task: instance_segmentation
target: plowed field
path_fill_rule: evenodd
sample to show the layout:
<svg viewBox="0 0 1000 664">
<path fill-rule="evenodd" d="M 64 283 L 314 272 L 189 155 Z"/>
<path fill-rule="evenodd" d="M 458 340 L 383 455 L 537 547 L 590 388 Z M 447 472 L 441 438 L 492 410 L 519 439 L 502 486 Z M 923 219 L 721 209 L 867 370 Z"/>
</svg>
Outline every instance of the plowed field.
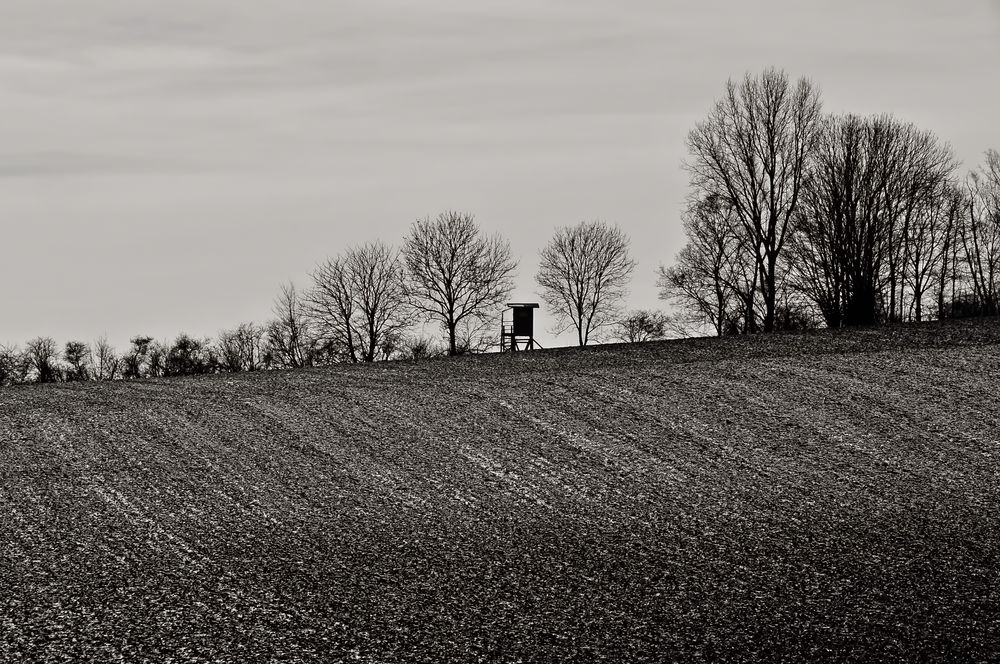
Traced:
<svg viewBox="0 0 1000 664">
<path fill-rule="evenodd" d="M 889 330 L 689 341 L 191 379 L 14 388 L 0 391 L 0 662 L 213 662 L 826 661 L 981 661 L 1000 658 L 1000 320 L 970 324 L 932 324 Z"/>
</svg>

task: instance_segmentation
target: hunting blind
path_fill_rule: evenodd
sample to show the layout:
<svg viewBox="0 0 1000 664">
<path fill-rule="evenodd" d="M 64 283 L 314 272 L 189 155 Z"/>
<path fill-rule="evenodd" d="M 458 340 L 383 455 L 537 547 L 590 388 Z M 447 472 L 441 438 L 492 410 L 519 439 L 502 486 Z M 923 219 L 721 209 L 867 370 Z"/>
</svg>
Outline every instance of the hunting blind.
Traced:
<svg viewBox="0 0 1000 664">
<path fill-rule="evenodd" d="M 503 311 L 501 325 L 501 352 L 511 352 L 521 350 L 533 350 L 536 344 L 533 335 L 533 311 L 539 307 L 539 303 L 507 303 L 508 310 Z M 508 318 L 507 311 L 511 312 Z"/>
</svg>

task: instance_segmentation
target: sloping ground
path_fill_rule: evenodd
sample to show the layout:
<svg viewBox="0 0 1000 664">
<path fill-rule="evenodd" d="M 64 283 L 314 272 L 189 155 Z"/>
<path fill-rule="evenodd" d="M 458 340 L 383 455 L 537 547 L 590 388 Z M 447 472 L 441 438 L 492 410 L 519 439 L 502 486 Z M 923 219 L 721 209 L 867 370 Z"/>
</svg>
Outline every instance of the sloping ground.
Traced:
<svg viewBox="0 0 1000 664">
<path fill-rule="evenodd" d="M 33 387 L 0 392 L 0 661 L 385 661 L 650 661 L 989 660 L 1000 656 L 1000 321 L 925 326 L 894 330 L 691 341 L 242 376 L 101 385 Z"/>
</svg>

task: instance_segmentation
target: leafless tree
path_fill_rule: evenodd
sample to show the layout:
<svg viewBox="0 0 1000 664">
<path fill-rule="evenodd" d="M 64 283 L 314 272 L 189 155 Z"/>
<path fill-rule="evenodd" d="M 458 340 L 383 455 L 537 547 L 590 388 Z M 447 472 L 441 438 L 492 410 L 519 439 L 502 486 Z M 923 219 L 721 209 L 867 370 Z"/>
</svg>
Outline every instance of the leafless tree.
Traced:
<svg viewBox="0 0 1000 664">
<path fill-rule="evenodd" d="M 185 333 L 181 333 L 166 350 L 163 376 L 183 376 L 213 373 L 218 370 L 219 362 L 210 339 L 196 339 Z"/>
<path fill-rule="evenodd" d="M 974 297 L 981 313 L 989 315 L 1000 313 L 1000 153 L 991 150 L 986 153 L 986 163 L 972 173 L 967 180 L 968 197 L 967 217 L 963 225 L 962 242 L 968 271 L 972 284 Z"/>
<path fill-rule="evenodd" d="M 168 370 L 167 363 L 171 344 L 166 341 L 152 341 L 149 346 L 148 351 L 146 367 L 146 375 L 149 377 L 159 377 L 168 375 Z"/>
<path fill-rule="evenodd" d="M 386 244 L 377 241 L 350 250 L 321 264 L 313 273 L 314 286 L 306 296 L 305 300 L 318 333 L 332 349 L 336 349 L 351 362 L 372 362 L 379 358 L 386 343 L 404 327 L 407 304 L 402 263 L 398 255 Z"/>
<path fill-rule="evenodd" d="M 907 320 L 907 290 L 911 289 L 909 300 L 913 310 L 912 278 L 916 273 L 906 274 L 913 261 L 912 253 L 917 241 L 921 241 L 921 253 L 937 253 L 938 247 L 928 245 L 926 227 L 921 234 L 918 225 L 925 225 L 930 218 L 937 225 L 942 210 L 945 190 L 950 184 L 958 163 L 950 146 L 941 142 L 934 133 L 890 119 L 888 133 L 897 160 L 892 182 L 886 196 L 890 222 L 890 245 L 888 266 L 888 308 L 890 320 L 899 321 Z M 939 240 L 939 234 L 935 228 L 934 239 Z"/>
<path fill-rule="evenodd" d="M 51 337 L 37 337 L 26 344 L 25 351 L 34 381 L 40 383 L 50 383 L 59 381 L 62 377 L 62 371 L 59 365 L 60 355 L 56 342 Z"/>
<path fill-rule="evenodd" d="M 15 373 L 15 366 L 17 362 L 17 357 L 21 354 L 16 348 L 0 345 L 0 387 L 16 384 L 14 377 Z"/>
<path fill-rule="evenodd" d="M 148 373 L 150 348 L 154 341 L 152 337 L 141 335 L 137 335 L 130 340 L 131 346 L 121 359 L 121 369 L 123 378 L 128 379 L 136 379 L 146 377 Z"/>
<path fill-rule="evenodd" d="M 615 323 L 615 339 L 627 343 L 638 343 L 662 339 L 666 338 L 671 325 L 670 319 L 665 313 L 657 311 L 637 310 Z"/>
<path fill-rule="evenodd" d="M 904 254 L 903 278 L 908 287 L 911 301 L 909 319 L 919 322 L 924 319 L 924 298 L 936 285 L 938 289 L 938 312 L 939 318 L 943 309 L 943 284 L 947 284 L 949 267 L 954 250 L 955 234 L 963 208 L 962 191 L 950 180 L 942 180 L 936 189 L 929 194 L 913 212 Z"/>
<path fill-rule="evenodd" d="M 830 117 L 825 123 L 810 173 L 803 192 L 800 218 L 792 242 L 794 259 L 798 269 L 798 286 L 817 306 L 829 327 L 874 324 L 878 321 L 880 288 L 889 240 L 887 214 L 882 210 L 883 194 L 888 188 L 895 167 L 890 152 L 886 128 L 877 120 L 867 120 L 856 116 Z"/>
<path fill-rule="evenodd" d="M 509 243 L 498 236 L 485 237 L 470 214 L 449 211 L 441 214 L 434 220 L 427 218 L 415 222 L 404 240 L 402 252 L 406 269 L 406 287 L 410 305 L 431 320 L 441 324 L 447 335 L 450 355 L 460 354 L 459 333 L 463 323 L 488 320 L 498 311 L 513 289 L 513 276 L 517 265 L 511 256 Z"/>
<path fill-rule="evenodd" d="M 217 345 L 220 365 L 223 370 L 231 372 L 256 371 L 262 368 L 266 330 L 262 327 L 249 322 L 242 323 L 232 330 L 225 330 L 220 333 Z"/>
<path fill-rule="evenodd" d="M 687 165 L 695 189 L 703 195 L 718 194 L 729 200 L 754 245 L 760 289 L 764 304 L 764 331 L 774 330 L 779 282 L 779 262 L 799 199 L 809 158 L 818 138 L 821 122 L 821 105 L 819 90 L 808 79 L 801 79 L 793 85 L 783 71 L 769 69 L 759 76 L 747 75 L 740 84 L 729 80 L 724 96 L 718 101 L 706 120 L 698 124 L 688 137 L 689 161 Z"/>
<path fill-rule="evenodd" d="M 552 239 L 540 252 L 539 268 L 535 280 L 541 290 L 541 295 L 555 316 L 558 332 L 571 328 L 576 329 L 579 346 L 586 346 L 592 334 L 616 321 L 636 263 L 629 257 L 629 239 L 621 229 L 601 221 L 591 221 L 557 229 Z"/>
<path fill-rule="evenodd" d="M 929 287 L 931 266 L 937 264 L 942 241 L 943 200 L 955 163 L 949 147 L 941 144 L 934 135 L 888 116 L 868 117 L 848 116 L 827 118 L 802 195 L 802 202 L 791 242 L 796 270 L 796 287 L 814 302 L 830 327 L 876 324 L 883 320 L 903 320 L 907 286 L 915 314 L 922 315 L 922 297 Z"/>
<path fill-rule="evenodd" d="M 268 364 L 284 368 L 299 368 L 313 363 L 315 348 L 306 309 L 294 284 L 289 283 L 281 287 L 281 291 L 275 301 L 273 310 L 275 317 L 267 326 L 266 336 L 268 349 Z"/>
<path fill-rule="evenodd" d="M 719 337 L 731 331 L 750 332 L 757 330 L 758 314 L 754 307 L 758 280 L 756 250 L 746 233 L 733 208 L 723 196 L 711 195 L 707 198 L 693 201 L 685 213 L 684 226 L 687 242 L 670 267 L 660 267 L 658 282 L 660 298 L 674 304 L 685 316 L 689 327 L 700 330 L 706 322 Z"/>
<path fill-rule="evenodd" d="M 966 193 L 960 186 L 951 186 L 945 191 L 947 215 L 941 238 L 941 246 L 938 255 L 938 263 L 934 272 L 937 310 L 937 317 L 941 319 L 949 317 L 951 310 L 951 305 L 957 297 L 959 285 L 964 278 L 963 263 L 961 259 L 962 231 L 966 207 Z"/>
<path fill-rule="evenodd" d="M 335 352 L 353 362 L 358 362 L 357 346 L 358 342 L 354 327 L 358 316 L 347 260 L 343 257 L 326 260 L 313 274 L 314 286 L 305 297 L 304 303 L 310 319 L 315 325 L 318 336 L 322 336 Z"/>
<path fill-rule="evenodd" d="M 106 337 L 100 337 L 91 347 L 91 358 L 90 363 L 93 369 L 95 380 L 102 381 L 111 380 L 115 380 L 118 376 L 121 369 L 121 361 L 115 350 Z"/>
<path fill-rule="evenodd" d="M 0 346 L 0 386 L 17 385 L 28 382 L 31 372 L 31 365 L 27 355 L 16 346 Z"/>
<path fill-rule="evenodd" d="M 93 374 L 90 362 L 91 350 L 88 344 L 80 341 L 70 341 L 65 344 L 63 352 L 63 358 L 67 366 L 65 375 L 67 381 L 86 381 L 90 380 Z"/>
</svg>

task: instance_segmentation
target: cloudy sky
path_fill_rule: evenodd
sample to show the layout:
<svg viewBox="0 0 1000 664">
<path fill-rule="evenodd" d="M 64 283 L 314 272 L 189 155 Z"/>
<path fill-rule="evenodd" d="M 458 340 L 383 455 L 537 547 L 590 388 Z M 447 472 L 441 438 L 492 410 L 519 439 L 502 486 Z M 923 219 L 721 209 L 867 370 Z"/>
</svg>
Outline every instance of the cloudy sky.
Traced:
<svg viewBox="0 0 1000 664">
<path fill-rule="evenodd" d="M 697 0 L 84 0 L 0 0 L 0 247 L 0 344 L 42 335 L 90 340 L 104 333 L 121 346 L 137 332 L 167 339 L 180 331 L 207 336 L 243 320 L 264 320 L 281 281 L 305 282 L 315 262 L 350 245 L 376 238 L 397 242 L 414 219 L 450 208 L 474 212 L 485 229 L 505 233 L 522 262 L 516 299 L 534 299 L 535 255 L 555 227 L 600 217 L 628 231 L 638 265 L 630 305 L 656 307 L 655 269 L 680 249 L 679 216 L 687 185 L 682 167 L 685 133 L 705 114 L 729 77 L 775 65 L 818 82 L 828 111 L 889 112 L 939 132 L 970 167 L 988 147 L 1000 148 L 1000 4 L 995 0 Z"/>
</svg>

